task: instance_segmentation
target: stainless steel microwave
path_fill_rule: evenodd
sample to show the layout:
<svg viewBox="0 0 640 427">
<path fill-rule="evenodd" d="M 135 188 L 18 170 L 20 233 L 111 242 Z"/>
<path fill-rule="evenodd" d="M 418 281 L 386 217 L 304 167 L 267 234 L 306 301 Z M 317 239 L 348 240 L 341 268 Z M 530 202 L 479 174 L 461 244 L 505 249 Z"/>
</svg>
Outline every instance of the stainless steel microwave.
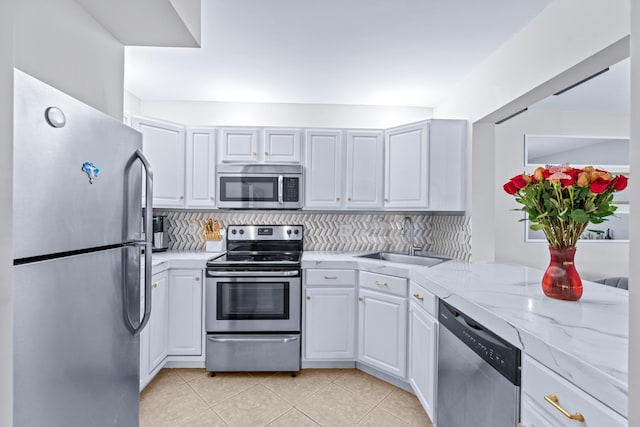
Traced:
<svg viewBox="0 0 640 427">
<path fill-rule="evenodd" d="M 298 165 L 228 164 L 219 164 L 217 168 L 217 207 L 231 209 L 300 209 L 302 205 L 302 166 Z"/>
</svg>

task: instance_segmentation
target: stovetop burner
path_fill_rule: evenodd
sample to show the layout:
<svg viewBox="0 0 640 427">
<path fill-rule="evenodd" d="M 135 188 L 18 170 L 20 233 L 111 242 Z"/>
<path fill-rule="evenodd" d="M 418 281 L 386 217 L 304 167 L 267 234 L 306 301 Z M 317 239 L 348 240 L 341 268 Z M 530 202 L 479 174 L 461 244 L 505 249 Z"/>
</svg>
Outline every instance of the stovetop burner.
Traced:
<svg viewBox="0 0 640 427">
<path fill-rule="evenodd" d="M 226 253 L 215 257 L 208 260 L 207 266 L 218 266 L 224 264 L 253 264 L 257 263 L 280 264 L 300 264 L 301 253 L 261 253 Z"/>
</svg>

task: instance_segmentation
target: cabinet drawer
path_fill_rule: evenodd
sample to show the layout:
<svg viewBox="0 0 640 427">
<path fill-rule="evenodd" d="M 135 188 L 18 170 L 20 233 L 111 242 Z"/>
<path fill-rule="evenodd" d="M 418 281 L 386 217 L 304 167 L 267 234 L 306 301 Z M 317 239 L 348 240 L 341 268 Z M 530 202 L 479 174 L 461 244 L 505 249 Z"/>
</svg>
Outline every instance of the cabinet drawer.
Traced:
<svg viewBox="0 0 640 427">
<path fill-rule="evenodd" d="M 310 285 L 355 286 L 356 274 L 355 270 L 340 270 L 318 269 L 304 269 L 305 279 L 305 284 Z"/>
<path fill-rule="evenodd" d="M 560 376 L 531 358 L 524 354 L 522 365 L 522 407 L 532 407 L 543 417 L 550 421 L 551 425 L 559 427 L 574 427 L 578 426 L 585 427 L 595 427 L 599 426 L 618 427 L 626 426 L 627 422 L 622 416 Z M 563 414 L 549 402 L 544 397 L 555 396 L 556 404 L 571 414 L 580 413 L 584 418 L 584 422 L 570 419 Z M 526 420 L 522 418 L 524 426 Z"/>
<path fill-rule="evenodd" d="M 365 272 L 360 272 L 359 279 L 359 286 L 365 288 L 374 289 L 382 292 L 389 293 L 401 296 L 406 297 L 407 293 L 407 279 L 375 273 Z"/>
<path fill-rule="evenodd" d="M 410 300 L 412 301 L 425 310 L 429 314 L 433 317 L 437 319 L 437 297 L 430 292 L 425 289 L 414 281 L 410 281 L 410 292 L 409 290 Z"/>
</svg>

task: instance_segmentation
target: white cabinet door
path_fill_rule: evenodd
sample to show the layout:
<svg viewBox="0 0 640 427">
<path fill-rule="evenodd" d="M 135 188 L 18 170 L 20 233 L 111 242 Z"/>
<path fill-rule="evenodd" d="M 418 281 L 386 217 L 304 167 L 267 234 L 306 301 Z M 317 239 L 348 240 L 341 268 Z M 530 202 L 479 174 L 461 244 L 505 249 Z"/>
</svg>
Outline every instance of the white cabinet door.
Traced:
<svg viewBox="0 0 640 427">
<path fill-rule="evenodd" d="M 149 374 L 167 357 L 168 341 L 167 331 L 168 325 L 168 276 L 167 272 L 162 272 L 157 274 L 152 277 L 152 289 L 151 287 L 152 309 L 150 319 L 146 328 L 148 331 L 149 345 L 148 358 L 149 356 L 148 369 Z"/>
<path fill-rule="evenodd" d="M 168 355 L 202 355 L 202 336 L 203 332 L 202 319 L 202 270 L 198 269 L 172 269 L 169 274 L 168 335 Z"/>
<path fill-rule="evenodd" d="M 326 361 L 345 360 L 355 360 L 355 287 L 331 287 L 329 288 L 306 288 L 305 340 L 305 355 L 306 359 L 322 360 Z"/>
<path fill-rule="evenodd" d="M 254 163 L 259 161 L 258 156 L 258 128 L 244 128 L 239 127 L 235 128 L 220 128 L 221 162 L 233 162 Z"/>
<path fill-rule="evenodd" d="M 466 165 L 465 157 L 466 137 L 466 121 L 460 120 L 431 120 L 429 127 L 429 209 L 439 211 L 465 211 L 465 187 Z"/>
<path fill-rule="evenodd" d="M 263 131 L 263 138 L 262 140 L 263 146 L 262 154 L 264 163 L 300 163 L 300 141 L 301 129 L 275 128 L 268 128 Z"/>
<path fill-rule="evenodd" d="M 307 130 L 305 136 L 305 164 L 306 168 L 305 183 L 305 208 L 330 209 L 339 208 L 343 206 L 341 190 L 343 185 L 342 170 L 342 153 L 341 130 Z"/>
<path fill-rule="evenodd" d="M 213 208 L 215 205 L 215 173 L 216 155 L 215 132 L 215 128 L 187 128 L 186 157 L 186 207 L 200 207 Z"/>
<path fill-rule="evenodd" d="M 406 348 L 407 300 L 403 298 L 364 289 L 359 290 L 359 337 L 358 360 L 388 373 L 404 379 L 406 375 Z"/>
<path fill-rule="evenodd" d="M 383 207 L 384 148 L 383 131 L 346 131 L 346 138 L 346 195 L 347 199 L 346 204 L 347 209 L 374 209 Z"/>
<path fill-rule="evenodd" d="M 133 117 L 133 127 L 141 132 L 143 136 L 143 152 L 151 164 L 154 178 L 153 197 L 153 207 L 184 207 L 185 191 L 184 179 L 185 175 L 185 127 L 157 120 L 139 117 Z"/>
<path fill-rule="evenodd" d="M 390 129 L 386 131 L 385 146 L 385 196 L 384 207 L 390 209 L 428 209 L 428 153 L 429 149 L 428 130 L 428 122 L 422 122 Z"/>
<path fill-rule="evenodd" d="M 437 329 L 438 325 L 437 321 L 423 310 L 415 303 L 410 303 L 409 324 L 409 381 L 416 395 L 420 401 L 427 414 L 432 420 L 436 420 L 435 407 L 436 380 L 437 364 Z"/>
</svg>

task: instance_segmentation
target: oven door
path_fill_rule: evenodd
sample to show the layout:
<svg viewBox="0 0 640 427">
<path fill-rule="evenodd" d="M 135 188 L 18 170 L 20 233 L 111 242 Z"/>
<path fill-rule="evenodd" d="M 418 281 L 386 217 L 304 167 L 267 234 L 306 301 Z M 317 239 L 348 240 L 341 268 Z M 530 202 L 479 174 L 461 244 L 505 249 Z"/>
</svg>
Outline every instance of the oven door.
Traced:
<svg viewBox="0 0 640 427">
<path fill-rule="evenodd" d="M 234 271 L 207 271 L 206 294 L 206 307 L 205 324 L 207 332 L 299 332 L 301 327 L 301 282 L 299 270 L 252 272 Z"/>
</svg>

